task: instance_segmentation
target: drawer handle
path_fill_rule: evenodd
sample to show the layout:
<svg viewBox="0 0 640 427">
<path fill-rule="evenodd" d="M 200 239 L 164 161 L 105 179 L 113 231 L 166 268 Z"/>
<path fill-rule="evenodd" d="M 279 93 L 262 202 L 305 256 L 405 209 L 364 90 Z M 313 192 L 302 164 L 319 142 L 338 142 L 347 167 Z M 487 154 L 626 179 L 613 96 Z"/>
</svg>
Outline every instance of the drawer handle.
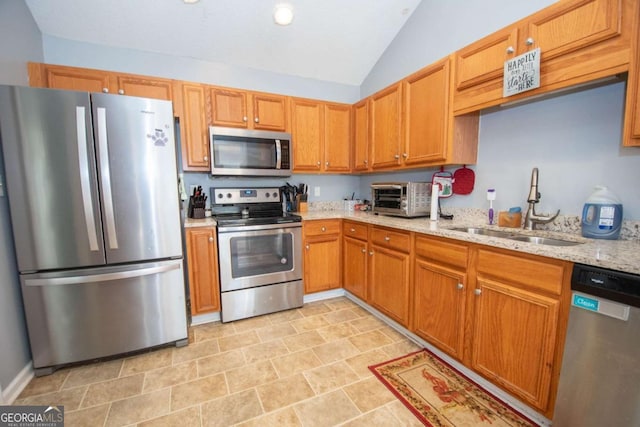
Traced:
<svg viewBox="0 0 640 427">
<path fill-rule="evenodd" d="M 388 236 L 387 236 L 383 239 L 388 242 L 390 241 L 390 237 Z"/>
<path fill-rule="evenodd" d="M 208 241 L 212 243 L 213 241 L 214 243 L 214 236 L 213 238 L 212 236 L 208 238 Z"/>
<path fill-rule="evenodd" d="M 356 231 L 354 228 L 351 228 L 350 230 L 352 233 Z"/>
<path fill-rule="evenodd" d="M 367 252 L 366 249 L 362 248 L 361 251 L 362 253 L 366 253 Z"/>
<path fill-rule="evenodd" d="M 481 291 L 482 293 L 481 289 L 475 289 L 474 292 L 475 295 L 477 296 L 481 295 Z"/>
<path fill-rule="evenodd" d="M 324 227 L 321 227 L 321 231 L 324 232 L 326 231 L 326 227 L 322 226 Z"/>
<path fill-rule="evenodd" d="M 370 256 L 373 256 L 374 254 L 373 250 L 372 252 L 371 250 L 369 253 Z"/>
<path fill-rule="evenodd" d="M 458 283 L 457 285 L 457 289 L 460 290 L 464 289 L 464 285 L 462 283 Z"/>
<path fill-rule="evenodd" d="M 310 248 L 311 247 L 307 244 L 305 247 L 306 250 L 309 250 Z"/>
</svg>

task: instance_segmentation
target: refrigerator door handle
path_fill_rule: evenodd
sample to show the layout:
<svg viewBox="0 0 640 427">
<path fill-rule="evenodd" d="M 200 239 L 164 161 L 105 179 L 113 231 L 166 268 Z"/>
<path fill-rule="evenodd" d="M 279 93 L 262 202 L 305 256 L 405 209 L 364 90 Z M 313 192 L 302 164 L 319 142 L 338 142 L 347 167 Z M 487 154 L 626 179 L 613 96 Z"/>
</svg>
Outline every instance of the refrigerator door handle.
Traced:
<svg viewBox="0 0 640 427">
<path fill-rule="evenodd" d="M 28 279 L 24 280 L 24 286 L 44 286 L 71 285 L 120 280 L 130 278 L 145 276 L 162 273 L 178 269 L 180 268 L 180 262 L 170 264 L 151 267 L 135 270 L 112 273 L 98 274 L 97 275 L 61 277 L 54 278 Z"/>
<path fill-rule="evenodd" d="M 76 106 L 76 124 L 78 151 L 81 190 L 84 214 L 89 242 L 90 251 L 99 251 L 97 238 L 95 218 L 93 207 L 93 198 L 90 184 L 89 165 L 87 157 L 87 141 L 86 128 L 85 107 Z"/>
<path fill-rule="evenodd" d="M 103 192 L 103 198 L 106 220 L 107 232 L 110 249 L 118 249 L 118 244 L 115 221 L 111 183 L 108 149 L 106 121 L 106 109 L 100 106 L 97 110 L 98 139 L 100 166 L 101 168 L 100 172 Z"/>
</svg>

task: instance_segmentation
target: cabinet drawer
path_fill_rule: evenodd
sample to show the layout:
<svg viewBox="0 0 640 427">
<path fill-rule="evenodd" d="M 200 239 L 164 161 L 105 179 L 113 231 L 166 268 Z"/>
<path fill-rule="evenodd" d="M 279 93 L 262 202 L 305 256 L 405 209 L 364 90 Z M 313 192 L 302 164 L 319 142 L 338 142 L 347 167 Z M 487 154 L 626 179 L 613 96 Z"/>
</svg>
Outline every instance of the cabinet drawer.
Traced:
<svg viewBox="0 0 640 427">
<path fill-rule="evenodd" d="M 303 231 L 305 236 L 319 235 L 330 234 L 339 234 L 341 230 L 340 223 L 341 220 L 337 219 L 333 220 L 319 220 L 303 221 Z"/>
<path fill-rule="evenodd" d="M 417 234 L 415 241 L 415 256 L 434 261 L 438 263 L 447 264 L 462 269 L 466 269 L 468 260 L 468 247 L 465 245 L 454 243 L 433 238 L 428 238 Z"/>
<path fill-rule="evenodd" d="M 347 236 L 362 240 L 368 240 L 368 226 L 365 224 L 354 222 L 348 221 L 344 221 L 342 229 L 343 231 L 343 236 Z"/>
<path fill-rule="evenodd" d="M 570 271 L 568 267 L 570 263 L 552 259 L 534 258 L 525 257 L 521 254 L 515 255 L 511 255 L 482 249 L 478 249 L 478 255 L 477 270 L 478 276 L 489 276 L 504 280 L 511 284 L 518 284 L 527 287 L 555 294 L 560 295 L 565 274 L 565 267 Z"/>
<path fill-rule="evenodd" d="M 378 245 L 397 250 L 408 253 L 410 250 L 410 235 L 411 234 L 373 226 L 371 238 L 372 242 Z"/>
</svg>

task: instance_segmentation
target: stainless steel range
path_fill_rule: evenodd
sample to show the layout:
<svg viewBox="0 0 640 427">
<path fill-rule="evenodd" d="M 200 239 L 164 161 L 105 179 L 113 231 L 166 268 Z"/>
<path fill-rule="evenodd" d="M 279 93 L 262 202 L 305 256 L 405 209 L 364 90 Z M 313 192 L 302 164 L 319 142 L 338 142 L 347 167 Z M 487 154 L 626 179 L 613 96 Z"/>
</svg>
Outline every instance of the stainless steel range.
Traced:
<svg viewBox="0 0 640 427">
<path fill-rule="evenodd" d="M 212 213 L 217 222 L 219 253 L 221 301 L 221 321 L 226 322 L 303 306 L 301 219 L 298 215 L 284 213 L 280 189 L 276 187 L 257 188 L 211 188 Z"/>
</svg>

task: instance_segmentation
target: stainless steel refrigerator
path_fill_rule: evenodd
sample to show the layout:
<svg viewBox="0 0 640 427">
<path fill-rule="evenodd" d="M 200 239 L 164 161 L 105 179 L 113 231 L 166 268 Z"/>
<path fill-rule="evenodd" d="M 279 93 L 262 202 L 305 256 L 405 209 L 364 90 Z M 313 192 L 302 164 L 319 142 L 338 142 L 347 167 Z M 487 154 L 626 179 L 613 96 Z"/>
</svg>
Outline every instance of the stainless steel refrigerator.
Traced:
<svg viewBox="0 0 640 427">
<path fill-rule="evenodd" d="M 45 375 L 62 365 L 130 352 L 167 343 L 187 344 L 187 326 L 181 233 L 172 106 L 171 102 L 127 96 L 21 87 L 0 86 L 0 133 L 15 246 L 35 375 Z"/>
</svg>

